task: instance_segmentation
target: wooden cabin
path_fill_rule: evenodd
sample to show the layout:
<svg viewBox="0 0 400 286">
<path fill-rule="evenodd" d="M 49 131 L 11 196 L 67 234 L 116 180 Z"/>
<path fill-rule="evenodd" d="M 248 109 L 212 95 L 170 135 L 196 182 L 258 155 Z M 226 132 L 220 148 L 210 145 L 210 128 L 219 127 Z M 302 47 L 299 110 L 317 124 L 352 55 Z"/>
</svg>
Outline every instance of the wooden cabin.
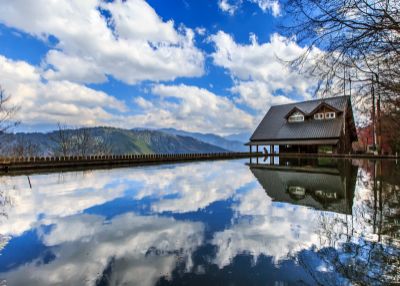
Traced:
<svg viewBox="0 0 400 286">
<path fill-rule="evenodd" d="M 307 170 L 289 166 L 284 162 L 280 162 L 280 166 L 257 164 L 250 165 L 250 170 L 269 196 L 273 201 L 306 206 L 319 210 L 324 210 L 351 215 L 357 175 L 358 167 L 354 166 L 349 162 L 339 165 L 330 167 L 314 165 L 310 165 Z"/>
<path fill-rule="evenodd" d="M 357 141 L 357 134 L 352 109 L 351 101 L 349 96 L 336 97 L 313 100 L 281 105 L 272 106 L 254 132 L 249 141 L 246 145 L 250 145 L 250 153 L 254 145 L 259 152 L 259 146 L 270 146 L 269 152 L 274 152 L 274 146 L 279 146 L 279 153 L 348 153 L 352 151 L 352 142 Z"/>
</svg>

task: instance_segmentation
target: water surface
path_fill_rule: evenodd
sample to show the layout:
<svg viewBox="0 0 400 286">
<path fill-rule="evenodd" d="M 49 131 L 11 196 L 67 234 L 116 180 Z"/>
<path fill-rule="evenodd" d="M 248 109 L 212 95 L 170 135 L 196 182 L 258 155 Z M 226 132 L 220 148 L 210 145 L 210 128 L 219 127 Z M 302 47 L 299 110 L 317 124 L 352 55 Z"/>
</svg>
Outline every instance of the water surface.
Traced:
<svg viewBox="0 0 400 286">
<path fill-rule="evenodd" d="M 244 160 L 202 162 L 104 170 L 0 177 L 0 285 L 258 285 L 382 285 L 400 282 L 400 166 L 395 161 L 291 160 L 276 160 L 250 164 Z"/>
</svg>

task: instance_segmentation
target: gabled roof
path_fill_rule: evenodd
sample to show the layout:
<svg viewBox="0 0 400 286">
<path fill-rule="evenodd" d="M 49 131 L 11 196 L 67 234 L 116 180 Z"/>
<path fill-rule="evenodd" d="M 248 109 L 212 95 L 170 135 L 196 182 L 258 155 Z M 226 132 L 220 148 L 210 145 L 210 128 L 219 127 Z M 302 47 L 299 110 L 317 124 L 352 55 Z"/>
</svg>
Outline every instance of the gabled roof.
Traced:
<svg viewBox="0 0 400 286">
<path fill-rule="evenodd" d="M 314 108 L 315 109 L 311 111 L 308 115 L 312 116 L 313 114 L 318 112 L 321 108 L 325 106 L 326 107 L 333 110 L 333 111 L 338 112 L 342 112 L 342 110 L 340 110 L 331 105 L 325 101 L 322 101 L 319 105 Z"/>
<path fill-rule="evenodd" d="M 250 170 L 265 190 L 269 197 L 274 201 L 281 202 L 285 202 L 293 204 L 306 206 L 321 210 L 326 210 L 339 213 L 350 214 L 352 213 L 352 200 L 355 185 L 352 185 L 350 190 L 347 190 L 349 194 L 346 194 L 345 187 L 340 174 L 330 174 L 318 173 L 317 168 L 315 172 L 301 172 L 286 170 L 262 169 L 264 168 L 251 167 Z M 305 197 L 296 200 L 291 197 L 287 188 L 291 186 L 302 187 L 306 189 L 306 193 Z M 320 200 L 317 195 L 318 190 L 324 193 L 336 193 L 337 196 L 335 200 L 325 202 Z M 350 199 L 345 198 L 350 195 Z"/>
<path fill-rule="evenodd" d="M 296 106 L 294 107 L 286 114 L 285 118 L 288 119 L 293 113 L 297 111 L 303 114 L 304 115 L 308 115 L 303 111 L 301 110 Z"/>
<path fill-rule="evenodd" d="M 328 120 L 311 120 L 302 122 L 288 123 L 286 116 L 291 111 L 296 108 L 302 111 L 306 114 L 310 114 L 318 108 L 324 103 L 328 106 L 340 112 L 344 112 L 349 104 L 351 105 L 350 98 L 349 96 L 343 96 L 339 97 L 335 97 L 301 102 L 282 105 L 272 106 L 254 132 L 249 141 L 282 140 L 311 139 L 326 139 L 339 138 L 340 136 L 344 121 L 343 116 Z"/>
</svg>

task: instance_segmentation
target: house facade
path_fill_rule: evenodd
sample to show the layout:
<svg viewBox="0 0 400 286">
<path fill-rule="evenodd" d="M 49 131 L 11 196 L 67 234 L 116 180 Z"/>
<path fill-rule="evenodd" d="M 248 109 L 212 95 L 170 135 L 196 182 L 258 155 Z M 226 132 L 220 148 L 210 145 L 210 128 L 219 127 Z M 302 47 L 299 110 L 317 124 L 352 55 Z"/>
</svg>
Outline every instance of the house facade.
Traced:
<svg viewBox="0 0 400 286">
<path fill-rule="evenodd" d="M 258 151 L 259 146 L 271 146 L 270 150 L 274 151 L 274 146 L 279 146 L 279 153 L 348 153 L 352 151 L 352 142 L 357 141 L 357 135 L 352 108 L 351 101 L 349 96 L 341 96 L 281 105 L 272 106 L 269 110 L 256 129 L 246 145 L 249 145 L 251 152 L 254 145 Z"/>
</svg>

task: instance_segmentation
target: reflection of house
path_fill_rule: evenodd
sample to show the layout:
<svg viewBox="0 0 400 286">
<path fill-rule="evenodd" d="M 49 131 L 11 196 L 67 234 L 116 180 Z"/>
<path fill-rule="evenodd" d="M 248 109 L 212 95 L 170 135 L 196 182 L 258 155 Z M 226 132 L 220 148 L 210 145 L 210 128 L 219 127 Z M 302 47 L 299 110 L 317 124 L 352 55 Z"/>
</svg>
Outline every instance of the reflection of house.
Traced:
<svg viewBox="0 0 400 286">
<path fill-rule="evenodd" d="M 352 110 L 351 101 L 349 96 L 342 96 L 340 97 L 328 98 L 282 105 L 272 106 L 251 137 L 248 145 L 257 147 L 262 145 L 279 146 L 280 152 L 301 152 L 316 153 L 321 152 L 346 153 L 351 151 L 352 142 L 357 140 L 357 135 Z"/>
<path fill-rule="evenodd" d="M 357 171 L 356 167 L 348 166 L 351 168 L 342 168 L 347 170 L 346 175 L 337 168 L 332 168 L 329 172 L 325 172 L 326 168 L 320 170 L 318 167 L 310 168 L 306 171 L 299 172 L 298 169 L 282 168 L 271 166 L 251 165 L 250 169 L 254 175 L 270 197 L 275 201 L 284 202 L 312 207 L 316 209 L 325 210 L 341 213 L 352 214 L 352 205 Z"/>
</svg>

